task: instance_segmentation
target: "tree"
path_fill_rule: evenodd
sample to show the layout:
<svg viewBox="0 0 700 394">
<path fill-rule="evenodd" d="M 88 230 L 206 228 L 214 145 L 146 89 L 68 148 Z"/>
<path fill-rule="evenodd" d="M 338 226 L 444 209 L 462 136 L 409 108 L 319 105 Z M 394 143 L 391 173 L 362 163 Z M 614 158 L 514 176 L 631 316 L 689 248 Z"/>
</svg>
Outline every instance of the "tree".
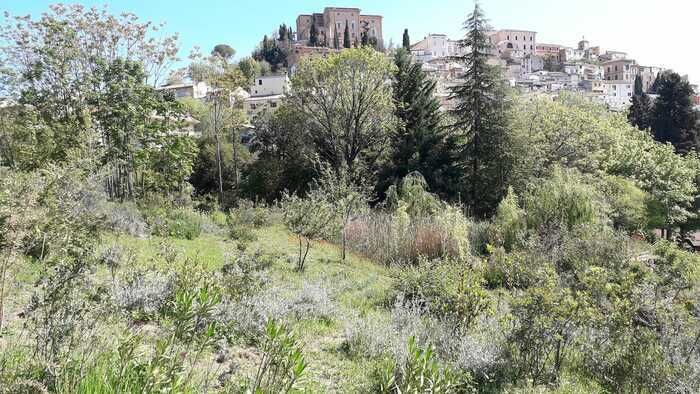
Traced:
<svg viewBox="0 0 700 394">
<path fill-rule="evenodd" d="M 0 31 L 0 41 L 6 43 L 0 49 L 0 75 L 5 93 L 22 104 L 29 104 L 38 111 L 41 121 L 51 133 L 42 136 L 50 150 L 48 159 L 55 162 L 63 162 L 83 154 L 87 157 L 97 158 L 96 131 L 91 128 L 91 118 L 95 113 L 87 103 L 93 92 L 93 86 L 89 83 L 100 64 L 109 64 L 119 59 L 140 63 L 143 67 L 146 85 L 156 86 L 177 58 L 178 46 L 177 36 L 152 37 L 160 26 L 141 21 L 133 14 L 125 13 L 118 16 L 110 15 L 106 9 L 88 9 L 80 5 L 58 5 L 51 6 L 50 10 L 37 19 L 26 16 L 13 17 L 7 14 L 7 23 Z"/>
<path fill-rule="evenodd" d="M 99 64 L 91 81 L 93 92 L 88 102 L 95 110 L 93 127 L 99 132 L 104 151 L 102 162 L 110 174 L 107 180 L 107 190 L 111 198 L 132 199 L 149 188 L 161 191 L 172 191 L 179 190 L 189 173 L 169 174 L 169 167 L 155 166 L 157 159 L 163 154 L 179 154 L 175 152 L 165 153 L 170 148 L 180 151 L 183 156 L 179 158 L 186 167 L 191 167 L 194 152 L 193 141 L 186 141 L 189 137 L 175 135 L 169 132 L 181 126 L 184 115 L 182 108 L 172 97 L 164 97 L 152 87 L 145 83 L 145 74 L 140 63 L 118 59 L 108 64 Z"/>
<path fill-rule="evenodd" d="M 652 130 L 656 141 L 672 143 L 678 153 L 686 153 L 700 146 L 696 124 L 697 119 L 692 100 L 693 90 L 689 82 L 674 72 L 664 72 L 659 75 L 656 82 L 656 92 L 658 96 L 654 104 L 652 124 Z"/>
<path fill-rule="evenodd" d="M 214 56 L 218 56 L 223 59 L 227 61 L 229 61 L 235 55 L 236 51 L 230 46 L 226 44 L 219 44 L 214 47 L 212 54 Z"/>
<path fill-rule="evenodd" d="M 346 20 L 345 31 L 344 29 L 343 46 L 345 48 L 351 48 L 351 44 L 349 27 L 348 23 Z"/>
<path fill-rule="evenodd" d="M 318 46 L 319 41 L 318 38 L 318 32 L 315 23 L 311 23 L 309 42 L 309 46 L 315 47 Z"/>
<path fill-rule="evenodd" d="M 474 10 L 465 23 L 466 36 L 459 44 L 469 52 L 459 58 L 466 68 L 465 81 L 451 90 L 451 99 L 456 101 L 456 106 L 452 113 L 455 119 L 454 128 L 462 133 L 465 139 L 461 155 L 461 161 L 465 171 L 466 201 L 469 207 L 475 215 L 482 216 L 491 214 L 507 191 L 507 181 L 509 173 L 507 151 L 508 138 L 506 132 L 507 108 L 503 83 L 500 69 L 488 64 L 488 58 L 491 45 L 488 36 L 489 27 L 480 6 L 476 2 Z"/>
<path fill-rule="evenodd" d="M 207 96 L 207 107 L 199 115 L 200 120 L 204 119 L 200 127 L 204 136 L 213 139 L 216 145 L 216 163 L 218 178 L 218 191 L 219 201 L 223 208 L 224 203 L 235 199 L 235 195 L 228 199 L 225 193 L 232 190 L 227 188 L 224 178 L 224 165 L 223 147 L 227 142 L 232 143 L 233 191 L 238 192 L 240 178 L 241 162 L 239 143 L 240 139 L 238 135 L 241 126 L 244 122 L 243 108 L 231 106 L 231 96 L 235 93 L 236 89 L 247 85 L 248 81 L 240 68 L 220 56 L 212 56 L 205 59 L 200 59 L 189 67 L 199 69 L 197 77 L 206 82 L 214 88 L 212 93 Z M 270 44 L 266 36 L 263 42 L 263 46 Z M 199 172 L 204 164 L 200 162 L 197 166 Z M 204 158 L 200 155 L 200 160 Z"/>
<path fill-rule="evenodd" d="M 250 148 L 255 159 L 248 167 L 244 177 L 242 186 L 245 194 L 250 200 L 263 200 L 271 203 L 280 199 L 284 191 L 300 195 L 305 195 L 313 178 L 316 174 L 313 161 L 314 155 L 314 149 L 306 134 L 304 115 L 297 112 L 287 104 L 283 104 L 273 113 L 255 119 L 255 138 Z"/>
<path fill-rule="evenodd" d="M 403 45 L 402 43 L 403 48 L 409 51 L 410 51 L 411 44 L 410 41 L 409 33 L 408 29 L 405 29 L 403 33 Z"/>
<path fill-rule="evenodd" d="M 456 198 L 458 190 L 452 186 L 459 183 L 459 168 L 455 165 L 457 161 L 457 142 L 446 126 L 440 111 L 440 104 L 435 97 L 436 82 L 429 79 L 419 64 L 412 62 L 409 52 L 402 48 L 397 51 L 394 60 L 396 67 L 393 88 L 393 99 L 395 107 L 395 114 L 400 123 L 390 139 L 391 143 L 388 160 L 381 174 L 378 187 L 381 194 L 392 184 L 396 184 L 409 174 L 416 171 L 423 175 L 431 190 L 446 198 Z"/>
<path fill-rule="evenodd" d="M 291 35 L 289 35 L 289 30 L 286 25 L 287 24 L 282 24 L 279 26 L 278 33 L 278 39 L 282 41 L 286 41 L 291 39 Z"/>
<path fill-rule="evenodd" d="M 642 79 L 638 74 L 635 79 L 635 83 L 634 94 L 631 100 L 632 104 L 628 113 L 628 119 L 631 124 L 643 130 L 648 130 L 651 126 L 651 121 L 653 108 L 650 97 L 643 91 Z"/>
<path fill-rule="evenodd" d="M 388 131 L 394 124 L 390 85 L 386 82 L 393 76 L 394 68 L 390 61 L 383 55 L 369 48 L 361 48 L 344 51 L 324 57 L 311 57 L 302 61 L 292 80 L 292 93 L 289 98 L 289 103 L 303 121 L 308 133 L 308 137 L 321 159 L 337 169 L 345 165 L 352 173 L 358 165 L 374 165 L 378 155 L 384 149 L 388 135 Z"/>
<path fill-rule="evenodd" d="M 340 39 L 339 34 L 337 29 L 336 28 L 334 33 L 334 37 L 333 46 L 335 50 L 340 49 Z"/>
</svg>

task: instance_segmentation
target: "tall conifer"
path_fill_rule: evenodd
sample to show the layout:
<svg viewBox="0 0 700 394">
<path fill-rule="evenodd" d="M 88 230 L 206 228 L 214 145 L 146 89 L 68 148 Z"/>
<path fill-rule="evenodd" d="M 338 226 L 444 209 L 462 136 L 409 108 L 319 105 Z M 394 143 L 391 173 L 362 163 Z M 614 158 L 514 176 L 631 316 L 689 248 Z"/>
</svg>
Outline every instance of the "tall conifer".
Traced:
<svg viewBox="0 0 700 394">
<path fill-rule="evenodd" d="M 476 2 L 474 10 L 465 23 L 466 37 L 460 41 L 460 46 L 466 49 L 466 53 L 460 59 L 466 69 L 465 81 L 451 90 L 451 99 L 456 101 L 456 106 L 452 113 L 456 120 L 454 127 L 464 137 L 461 154 L 461 162 L 464 172 L 463 187 L 465 200 L 474 215 L 483 216 L 491 214 L 506 193 L 509 173 L 507 122 L 507 106 L 505 98 L 505 88 L 500 68 L 488 64 L 488 58 L 492 49 L 488 34 L 490 28 L 480 6 Z"/>
</svg>

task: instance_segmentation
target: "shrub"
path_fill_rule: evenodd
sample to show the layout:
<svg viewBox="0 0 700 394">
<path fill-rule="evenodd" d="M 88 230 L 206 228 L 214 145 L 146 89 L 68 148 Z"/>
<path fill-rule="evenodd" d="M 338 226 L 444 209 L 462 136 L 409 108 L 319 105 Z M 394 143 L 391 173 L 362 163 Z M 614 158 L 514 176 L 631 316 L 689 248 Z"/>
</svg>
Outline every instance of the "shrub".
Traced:
<svg viewBox="0 0 700 394">
<path fill-rule="evenodd" d="M 172 301 L 175 294 L 175 284 L 174 277 L 158 272 L 153 271 L 149 272 L 137 271 L 130 274 L 128 278 L 118 283 L 113 291 L 113 301 L 118 308 L 130 314 L 135 320 L 149 320 L 154 318 L 158 315 L 163 312 L 168 303 Z"/>
<path fill-rule="evenodd" d="M 249 380 L 246 392 L 287 393 L 291 391 L 302 377 L 308 365 L 294 334 L 285 326 L 273 320 L 269 320 L 266 326 L 266 336 L 261 349 L 263 354 L 258 366 L 256 375 Z"/>
<path fill-rule="evenodd" d="M 106 220 L 106 228 L 117 233 L 124 233 L 136 237 L 145 237 L 149 235 L 149 228 L 143 216 L 135 204 L 126 202 L 127 203 L 110 203 L 107 205 Z"/>
<path fill-rule="evenodd" d="M 221 271 L 221 284 L 224 290 L 231 300 L 239 300 L 243 297 L 251 295 L 260 290 L 268 278 L 261 272 L 272 263 L 259 252 L 252 254 L 239 251 L 231 251 L 224 254 L 224 264 Z"/>
<path fill-rule="evenodd" d="M 408 393 L 412 392 L 445 393 L 454 392 L 460 390 L 467 391 L 469 387 L 469 377 L 459 377 L 448 368 L 441 367 L 436 359 L 433 348 L 429 346 L 424 349 L 418 346 L 414 337 L 411 337 L 408 342 L 407 349 L 408 356 L 403 364 L 399 364 L 392 360 L 387 361 L 376 376 L 374 392 L 383 393 Z"/>
<path fill-rule="evenodd" d="M 455 264 L 440 262 L 431 262 L 423 260 L 418 266 L 402 268 L 398 270 L 392 289 L 395 299 L 407 301 L 425 307 L 426 311 L 439 318 L 450 320 L 465 328 L 470 327 L 478 316 L 490 310 L 491 302 L 489 295 L 482 286 L 482 278 L 477 272 L 465 269 Z"/>
<path fill-rule="evenodd" d="M 297 236 L 299 243 L 299 251 L 296 269 L 299 271 L 304 271 L 306 258 L 310 249 L 311 241 L 320 239 L 326 236 L 332 227 L 335 213 L 332 207 L 323 197 L 320 192 L 311 193 L 305 198 L 301 198 L 295 195 L 291 195 L 285 194 L 281 204 L 284 215 L 284 222 L 291 232 Z"/>
<path fill-rule="evenodd" d="M 512 250 L 522 233 L 526 228 L 525 213 L 520 207 L 518 201 L 518 197 L 510 187 L 507 195 L 498 206 L 490 231 L 490 244 L 497 246 L 502 246 L 508 251 Z"/>
<path fill-rule="evenodd" d="M 346 229 L 347 242 L 350 249 L 358 253 L 388 265 L 395 264 L 415 264 L 423 257 L 431 259 L 448 258 L 459 260 L 466 260 L 470 254 L 469 239 L 469 229 L 471 224 L 457 208 L 446 206 L 440 214 L 430 217 L 411 218 L 399 211 L 393 215 L 382 213 L 374 213 L 356 218 L 349 223 Z"/>
<path fill-rule="evenodd" d="M 570 229 L 577 225 L 601 222 L 606 210 L 601 205 L 597 190 L 583 182 L 582 177 L 572 170 L 555 169 L 551 177 L 547 179 L 538 180 L 530 186 L 524 196 L 524 208 L 526 213 L 528 228 L 543 231 L 563 227 Z"/>
<path fill-rule="evenodd" d="M 176 209 L 168 218 L 166 234 L 161 234 L 159 235 L 191 240 L 198 238 L 202 232 L 202 220 L 200 214 L 184 209 Z"/>
</svg>

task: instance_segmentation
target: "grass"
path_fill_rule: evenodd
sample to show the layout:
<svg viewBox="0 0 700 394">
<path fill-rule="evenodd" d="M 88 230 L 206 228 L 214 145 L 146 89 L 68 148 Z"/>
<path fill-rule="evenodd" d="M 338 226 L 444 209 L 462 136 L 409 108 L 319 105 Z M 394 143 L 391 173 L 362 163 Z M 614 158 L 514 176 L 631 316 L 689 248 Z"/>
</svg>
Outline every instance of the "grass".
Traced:
<svg viewBox="0 0 700 394">
<path fill-rule="evenodd" d="M 268 271 L 271 281 L 267 286 L 292 290 L 300 290 L 305 283 L 319 283 L 329 291 L 338 304 L 338 316 L 330 321 L 315 319 L 304 319 L 292 322 L 291 327 L 297 334 L 302 344 L 309 366 L 301 386 L 306 392 L 363 392 L 372 369 L 366 364 L 371 361 L 349 357 L 342 349 L 344 338 L 344 324 L 341 317 L 358 314 L 362 316 L 371 313 L 386 313 L 379 307 L 391 283 L 389 269 L 358 256 L 349 253 L 346 261 L 341 261 L 341 250 L 336 246 L 326 242 L 314 242 L 307 258 L 306 270 L 302 272 L 295 271 L 295 253 L 298 247 L 298 240 L 281 225 L 277 224 L 253 230 L 257 239 L 247 246 L 248 251 L 258 251 L 275 257 L 274 262 Z M 135 266 L 156 266 L 164 264 L 158 256 L 163 244 L 171 245 L 183 256 L 198 261 L 208 270 L 219 270 L 224 265 L 224 255 L 227 250 L 236 248 L 236 243 L 224 237 L 210 234 L 203 234 L 198 239 L 189 240 L 155 237 L 144 239 L 121 235 L 111 235 L 104 238 L 103 246 L 116 245 L 132 250 Z M 233 354 L 244 358 L 256 351 L 242 344 L 238 348 L 231 349 Z M 239 374 L 246 375 L 255 365 L 242 359 Z"/>
</svg>

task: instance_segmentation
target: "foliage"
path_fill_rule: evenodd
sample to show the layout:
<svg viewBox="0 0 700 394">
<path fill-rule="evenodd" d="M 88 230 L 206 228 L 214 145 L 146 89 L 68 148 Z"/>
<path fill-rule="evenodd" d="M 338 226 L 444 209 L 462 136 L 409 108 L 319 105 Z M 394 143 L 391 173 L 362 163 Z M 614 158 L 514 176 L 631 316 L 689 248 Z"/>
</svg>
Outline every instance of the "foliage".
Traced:
<svg viewBox="0 0 700 394">
<path fill-rule="evenodd" d="M 436 82 L 429 80 L 419 64 L 412 62 L 408 51 L 398 50 L 394 59 L 396 66 L 393 88 L 393 98 L 396 109 L 395 114 L 400 123 L 391 137 L 389 156 L 379 176 L 379 191 L 383 193 L 390 184 L 395 184 L 414 171 L 422 174 L 431 190 L 445 198 L 452 198 L 459 192 L 454 187 L 459 181 L 460 172 L 455 164 L 457 151 L 456 140 L 446 129 L 440 110 L 440 105 L 435 96 Z"/>
<path fill-rule="evenodd" d="M 416 340 L 412 337 L 408 342 L 408 357 L 403 365 L 398 365 L 392 360 L 387 361 L 378 372 L 375 384 L 374 391 L 380 393 L 405 393 L 418 392 L 441 393 L 453 392 L 459 388 L 458 377 L 450 370 L 446 368 L 441 368 L 435 356 L 434 351 L 429 345 L 425 350 L 416 344 Z"/>
<path fill-rule="evenodd" d="M 324 57 L 311 57 L 301 61 L 292 80 L 292 93 L 289 98 L 290 105 L 299 115 L 308 131 L 308 138 L 322 161 L 330 163 L 335 170 L 344 166 L 351 172 L 362 167 L 362 164 L 371 165 L 387 141 L 389 128 L 393 126 L 393 109 L 391 101 L 391 87 L 386 83 L 391 77 L 394 70 L 393 65 L 381 54 L 369 48 L 347 50 Z"/>
<path fill-rule="evenodd" d="M 580 224 L 597 223 L 604 219 L 601 204 L 594 188 L 589 186 L 573 171 L 555 169 L 551 178 L 541 180 L 531 185 L 524 197 L 524 209 L 526 213 L 528 227 L 540 231 L 546 231 L 550 229 L 563 227 L 570 229 Z"/>
<path fill-rule="evenodd" d="M 255 121 L 256 137 L 251 147 L 255 159 L 248 168 L 244 177 L 242 187 L 246 196 L 251 199 L 262 199 L 270 203 L 279 199 L 284 191 L 303 195 L 307 192 L 316 173 L 314 165 L 314 151 L 312 146 L 308 143 L 304 126 L 304 116 L 296 111 L 288 104 L 282 104 L 275 113 Z"/>
<path fill-rule="evenodd" d="M 53 6 L 37 20 L 27 16 L 7 17 L 7 22 L 0 34 L 3 41 L 8 43 L 2 50 L 0 63 L 4 64 L 3 73 L 9 83 L 7 87 L 12 97 L 19 98 L 21 103 L 31 105 L 38 111 L 42 121 L 51 131 L 42 133 L 42 149 L 50 161 L 64 161 L 73 157 L 95 157 L 97 147 L 90 143 L 96 136 L 92 129 L 92 110 L 88 102 L 93 96 L 94 87 L 91 83 L 98 67 L 121 59 L 126 62 L 136 62 L 143 66 L 147 83 L 154 86 L 176 59 L 178 49 L 177 36 L 152 37 L 163 27 L 149 22 L 141 22 L 136 15 L 129 13 L 113 16 L 106 9 L 86 8 L 80 5 L 58 5 Z"/>
<path fill-rule="evenodd" d="M 283 221 L 290 231 L 297 236 L 299 243 L 299 252 L 296 267 L 299 272 L 305 270 L 305 263 L 312 240 L 320 239 L 327 235 L 333 222 L 335 212 L 321 193 L 312 193 L 305 198 L 301 198 L 296 195 L 290 195 L 285 193 L 282 200 L 281 205 L 283 213 Z M 303 250 L 302 242 L 305 242 L 305 250 Z"/>
<path fill-rule="evenodd" d="M 262 347 L 263 356 L 259 363 L 255 377 L 250 380 L 246 391 L 254 393 L 288 393 L 293 389 L 303 375 L 308 365 L 293 333 L 285 326 L 273 320 L 267 322 L 266 337 Z"/>
<path fill-rule="evenodd" d="M 697 149 L 700 144 L 696 122 L 697 118 L 692 100 L 694 93 L 693 89 L 688 81 L 683 79 L 679 74 L 670 71 L 659 74 L 655 83 L 655 91 L 658 96 L 654 103 L 651 124 L 651 128 L 655 139 L 663 143 L 671 143 L 678 152 L 684 154 Z"/>
<path fill-rule="evenodd" d="M 488 36 L 489 27 L 478 2 L 465 23 L 466 37 L 458 44 L 468 51 L 459 60 L 466 67 L 465 81 L 452 89 L 450 98 L 457 104 L 451 114 L 456 118 L 453 126 L 464 137 L 459 162 L 465 172 L 463 183 L 466 188 L 464 196 L 466 204 L 476 216 L 490 215 L 506 192 L 508 179 L 510 174 L 508 153 L 507 116 L 507 102 L 500 69 L 488 64 L 488 58 L 492 44 Z"/>
</svg>

